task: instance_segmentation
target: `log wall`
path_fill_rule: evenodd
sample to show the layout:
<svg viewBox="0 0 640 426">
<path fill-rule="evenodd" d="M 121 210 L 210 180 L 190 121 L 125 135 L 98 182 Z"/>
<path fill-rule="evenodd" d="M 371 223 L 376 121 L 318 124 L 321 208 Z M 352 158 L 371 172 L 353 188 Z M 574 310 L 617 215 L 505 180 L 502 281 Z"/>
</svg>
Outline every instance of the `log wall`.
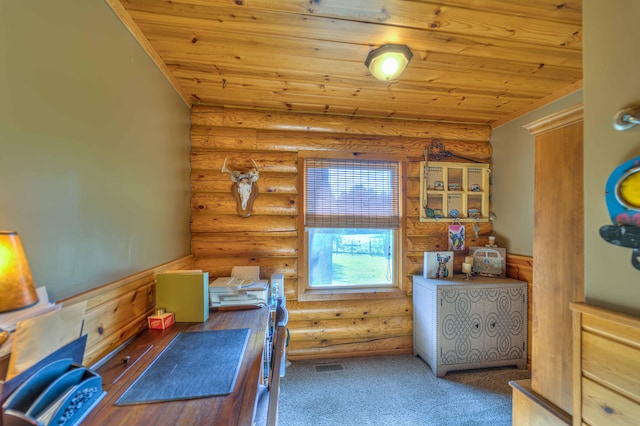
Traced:
<svg viewBox="0 0 640 426">
<path fill-rule="evenodd" d="M 424 151 L 434 139 L 440 140 L 454 155 L 483 162 L 491 162 L 490 130 L 489 126 L 434 123 L 419 121 L 326 116 L 318 114 L 275 113 L 263 111 L 197 106 L 192 109 L 192 178 L 192 250 L 195 268 L 208 271 L 212 277 L 230 275 L 233 266 L 260 265 L 261 277 L 267 278 L 274 273 L 284 273 L 291 338 L 287 354 L 291 359 L 407 353 L 412 351 L 411 276 L 422 272 L 423 252 L 447 249 L 448 223 L 419 222 L 419 162 L 424 160 Z M 298 260 L 305 248 L 298 246 L 299 215 L 302 201 L 298 196 L 298 151 L 332 152 L 352 155 L 371 153 L 400 157 L 406 166 L 404 180 L 405 193 L 402 265 L 404 293 L 402 297 L 370 298 L 359 300 L 298 301 Z M 243 171 L 253 167 L 252 158 L 259 164 L 258 195 L 251 218 L 242 218 L 237 215 L 229 176 L 220 172 L 225 157 L 228 168 Z M 480 238 L 474 239 L 472 224 L 466 224 L 467 246 L 484 245 L 493 228 L 490 222 L 480 223 Z M 455 256 L 454 271 L 460 272 L 464 253 Z"/>
</svg>

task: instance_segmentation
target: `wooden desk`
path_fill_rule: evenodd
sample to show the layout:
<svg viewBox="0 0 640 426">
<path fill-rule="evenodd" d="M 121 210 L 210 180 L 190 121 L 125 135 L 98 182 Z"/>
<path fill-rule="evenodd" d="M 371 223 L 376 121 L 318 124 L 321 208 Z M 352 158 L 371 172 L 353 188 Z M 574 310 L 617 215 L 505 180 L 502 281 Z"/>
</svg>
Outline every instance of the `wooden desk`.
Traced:
<svg viewBox="0 0 640 426">
<path fill-rule="evenodd" d="M 205 323 L 178 323 L 166 330 L 148 330 L 142 333 L 124 349 L 97 370 L 103 380 L 103 388 L 108 394 L 81 424 L 86 425 L 242 425 L 251 425 L 257 391 L 263 359 L 263 351 L 269 316 L 269 309 L 264 307 L 259 309 L 232 311 L 212 311 L 209 320 Z M 171 340 L 181 331 L 197 331 L 230 329 L 232 328 L 249 328 L 251 332 L 233 392 L 227 396 L 124 406 L 113 405 L 122 394 L 162 351 Z M 130 355 L 130 360 L 125 364 L 122 359 Z"/>
</svg>

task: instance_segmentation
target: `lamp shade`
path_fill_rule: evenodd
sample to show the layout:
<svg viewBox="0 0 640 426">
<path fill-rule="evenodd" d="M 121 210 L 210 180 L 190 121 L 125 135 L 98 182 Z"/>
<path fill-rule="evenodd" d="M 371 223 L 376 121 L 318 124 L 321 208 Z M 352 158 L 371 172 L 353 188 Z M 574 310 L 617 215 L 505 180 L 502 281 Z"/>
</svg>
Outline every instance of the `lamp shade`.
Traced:
<svg viewBox="0 0 640 426">
<path fill-rule="evenodd" d="M 388 81 L 397 79 L 403 72 L 413 55 L 410 49 L 405 45 L 384 45 L 376 49 L 370 51 L 365 61 L 365 64 L 373 76 L 379 80 Z"/>
<path fill-rule="evenodd" d="M 28 307 L 38 302 L 38 297 L 35 288 L 30 270 L 20 239 L 17 233 L 12 231 L 0 231 L 0 312 L 6 312 Z"/>
</svg>

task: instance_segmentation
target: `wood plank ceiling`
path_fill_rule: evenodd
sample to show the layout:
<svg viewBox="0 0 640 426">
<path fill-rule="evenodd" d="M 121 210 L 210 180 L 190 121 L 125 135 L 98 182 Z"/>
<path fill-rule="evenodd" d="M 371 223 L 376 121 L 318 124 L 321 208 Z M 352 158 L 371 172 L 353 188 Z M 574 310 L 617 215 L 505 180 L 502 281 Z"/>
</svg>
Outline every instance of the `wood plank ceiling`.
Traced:
<svg viewBox="0 0 640 426">
<path fill-rule="evenodd" d="M 106 0 L 149 53 L 188 104 L 218 105 L 260 109 L 402 119 L 419 119 L 496 125 L 580 88 L 582 83 L 582 0 L 448 0 L 436 1 L 414 0 Z M 382 82 L 373 78 L 364 64 L 368 51 L 384 44 L 407 44 L 414 54 L 404 74 L 395 82 Z"/>
</svg>

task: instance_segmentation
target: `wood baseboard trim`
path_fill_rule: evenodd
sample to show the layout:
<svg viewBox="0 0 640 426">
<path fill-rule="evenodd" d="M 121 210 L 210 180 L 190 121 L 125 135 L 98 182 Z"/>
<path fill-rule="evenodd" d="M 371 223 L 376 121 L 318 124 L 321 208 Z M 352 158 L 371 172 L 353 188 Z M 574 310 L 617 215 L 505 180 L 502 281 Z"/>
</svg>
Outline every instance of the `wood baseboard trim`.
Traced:
<svg viewBox="0 0 640 426">
<path fill-rule="evenodd" d="M 360 357 L 379 356 L 402 355 L 411 354 L 413 349 L 407 349 L 405 350 L 399 350 L 379 351 L 371 352 L 367 351 L 345 352 L 333 352 L 309 354 L 307 353 L 300 355 L 296 355 L 295 353 L 287 354 L 287 360 L 293 361 L 319 359 L 349 358 Z"/>
<path fill-rule="evenodd" d="M 542 396 L 536 393 L 531 387 L 531 380 L 521 380 L 517 381 L 510 381 L 509 384 L 513 389 L 515 400 L 516 396 L 516 392 L 521 397 L 526 399 L 530 404 L 539 407 L 537 411 L 531 409 L 526 413 L 517 411 L 519 405 L 514 403 L 512 416 L 513 420 L 512 425 L 543 424 L 541 423 L 531 423 L 534 417 L 538 420 L 544 420 L 546 423 L 554 425 L 572 425 L 572 416 L 552 403 Z"/>
</svg>

